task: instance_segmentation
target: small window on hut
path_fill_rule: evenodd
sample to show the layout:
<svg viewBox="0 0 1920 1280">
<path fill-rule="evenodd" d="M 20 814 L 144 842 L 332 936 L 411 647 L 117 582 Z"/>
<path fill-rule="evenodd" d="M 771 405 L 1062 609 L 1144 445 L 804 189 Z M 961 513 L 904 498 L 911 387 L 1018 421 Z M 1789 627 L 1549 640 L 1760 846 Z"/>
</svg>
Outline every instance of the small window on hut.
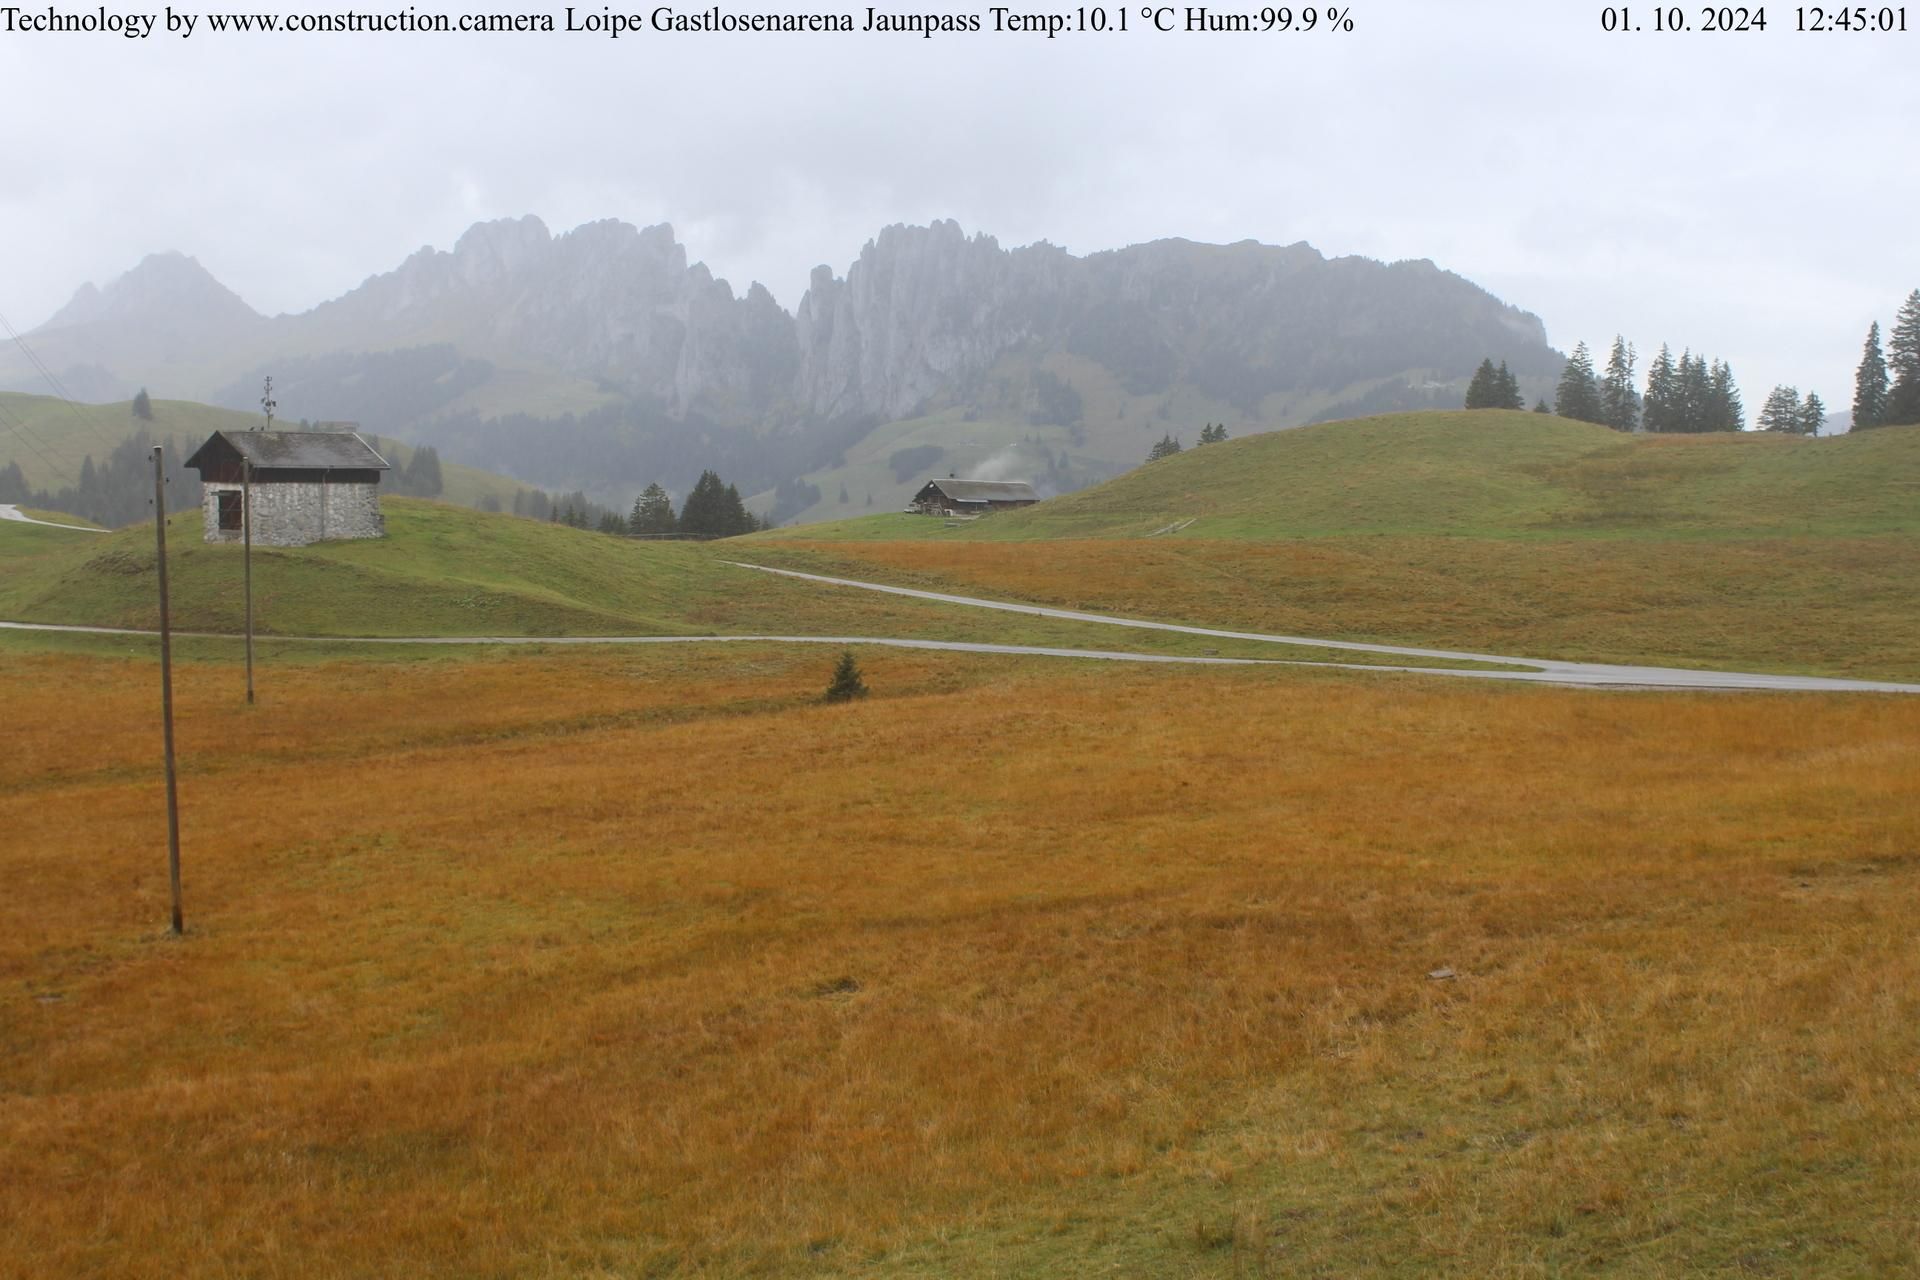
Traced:
<svg viewBox="0 0 1920 1280">
<path fill-rule="evenodd" d="M 240 531 L 242 527 L 242 492 L 234 490 L 226 490 L 217 492 L 217 506 L 218 528 L 223 531 Z"/>
</svg>

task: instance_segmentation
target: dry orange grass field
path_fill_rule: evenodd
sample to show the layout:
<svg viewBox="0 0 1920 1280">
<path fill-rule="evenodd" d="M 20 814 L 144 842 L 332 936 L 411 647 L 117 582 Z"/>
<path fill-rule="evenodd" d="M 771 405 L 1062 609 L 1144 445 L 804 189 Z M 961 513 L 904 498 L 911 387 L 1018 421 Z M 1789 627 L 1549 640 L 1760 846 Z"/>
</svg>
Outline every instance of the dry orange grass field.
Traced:
<svg viewBox="0 0 1920 1280">
<path fill-rule="evenodd" d="M 845 576 L 1205 626 L 1570 659 L 1898 679 L 1920 679 L 1920 541 L 1906 535 L 1675 541 L 1382 536 L 1257 540 L 1175 539 L 1054 540 L 1037 556 L 1030 544 L 932 541 L 810 542 L 798 536 L 741 546 L 739 558 Z"/>
<path fill-rule="evenodd" d="M 250 713 L 232 665 L 197 661 L 179 670 L 187 938 L 168 940 L 154 666 L 148 660 L 14 653 L 0 670 L 9 741 L 0 763 L 0 1274 L 137 1276 L 829 1274 L 976 1275 L 1900 1275 L 1920 1267 L 1920 699 L 1610 694 L 1340 674 L 1151 670 L 878 652 L 861 655 L 874 699 L 820 707 L 830 653 L 729 650 L 536 654 L 269 667 Z"/>
</svg>

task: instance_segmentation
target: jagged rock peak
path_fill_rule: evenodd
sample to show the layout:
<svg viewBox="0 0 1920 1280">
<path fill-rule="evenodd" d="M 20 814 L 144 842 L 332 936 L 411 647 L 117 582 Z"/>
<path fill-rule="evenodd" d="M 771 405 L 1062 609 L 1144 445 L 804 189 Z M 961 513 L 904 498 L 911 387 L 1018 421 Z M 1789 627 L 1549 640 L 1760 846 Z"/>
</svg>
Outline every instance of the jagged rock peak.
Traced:
<svg viewBox="0 0 1920 1280">
<path fill-rule="evenodd" d="M 553 238 L 544 221 L 536 215 L 530 214 L 515 218 L 503 218 L 473 223 L 457 240 L 453 250 L 456 254 L 518 245 L 541 246 L 549 243 Z"/>
<path fill-rule="evenodd" d="M 361 291 L 389 278 L 418 283 L 457 281 L 468 286 L 485 286 L 522 272 L 546 257 L 554 242 L 545 224 L 536 215 L 477 222 L 460 235 L 449 252 L 427 245 L 415 250 L 395 270 L 370 276 L 358 287 Z"/>
<path fill-rule="evenodd" d="M 140 263 L 101 288 L 88 283 L 78 289 L 69 303 L 49 320 L 45 328 L 117 320 L 165 320 L 174 325 L 198 329 L 217 328 L 260 320 L 260 315 L 210 274 L 196 259 L 174 250 L 147 255 Z"/>
<path fill-rule="evenodd" d="M 532 214 L 518 219 L 502 219 L 474 224 L 456 241 L 452 253 L 463 278 L 473 283 L 515 275 L 543 259 L 554 241 L 543 221 Z"/>
</svg>

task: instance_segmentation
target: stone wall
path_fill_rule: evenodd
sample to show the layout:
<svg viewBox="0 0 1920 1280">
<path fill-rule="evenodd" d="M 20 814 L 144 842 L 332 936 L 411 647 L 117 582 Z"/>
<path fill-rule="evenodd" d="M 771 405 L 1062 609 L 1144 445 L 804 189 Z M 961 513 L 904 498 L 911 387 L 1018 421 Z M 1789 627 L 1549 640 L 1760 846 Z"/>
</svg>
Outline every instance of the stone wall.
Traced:
<svg viewBox="0 0 1920 1280">
<path fill-rule="evenodd" d="M 299 482 L 253 483 L 253 542 L 264 546 L 301 546 L 324 540 L 374 538 L 384 537 L 384 522 L 379 507 L 377 483 Z M 207 542 L 241 542 L 243 531 L 218 528 L 218 493 L 241 490 L 241 485 L 203 484 L 204 537 Z"/>
</svg>

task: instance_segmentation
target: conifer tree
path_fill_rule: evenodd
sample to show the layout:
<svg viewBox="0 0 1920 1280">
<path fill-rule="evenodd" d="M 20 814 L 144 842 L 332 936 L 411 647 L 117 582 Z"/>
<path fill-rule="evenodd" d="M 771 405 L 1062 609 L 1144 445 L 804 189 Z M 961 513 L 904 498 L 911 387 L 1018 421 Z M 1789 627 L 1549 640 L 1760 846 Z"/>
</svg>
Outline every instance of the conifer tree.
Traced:
<svg viewBox="0 0 1920 1280">
<path fill-rule="evenodd" d="M 1870 326 L 1861 361 L 1857 369 L 1852 416 L 1852 429 L 1870 428 L 1882 425 L 1886 419 L 1889 395 L 1889 378 L 1887 366 L 1881 350 L 1879 325 L 1876 320 Z"/>
<path fill-rule="evenodd" d="M 1896 317 L 1888 342 L 1887 361 L 1892 380 L 1884 421 L 1885 425 L 1904 425 L 1920 423 L 1920 289 L 1916 289 L 1907 298 Z"/>
<path fill-rule="evenodd" d="M 1802 404 L 1797 388 L 1789 386 L 1776 386 L 1768 396 L 1756 422 L 1762 431 L 1777 432 L 1797 432 L 1801 429 L 1802 413 Z"/>
<path fill-rule="evenodd" d="M 710 470 L 704 470 L 684 500 L 678 522 L 678 531 L 692 535 L 725 536 L 724 487 L 717 474 Z"/>
<path fill-rule="evenodd" d="M 1465 397 L 1464 408 L 1470 410 L 1496 407 L 1496 373 L 1490 357 L 1483 360 L 1470 381 Z"/>
<path fill-rule="evenodd" d="M 1556 393 L 1555 412 L 1565 418 L 1595 423 L 1603 422 L 1600 396 L 1589 350 L 1582 340 L 1576 346 L 1565 367 Z"/>
<path fill-rule="evenodd" d="M 1150 462 L 1174 455 L 1182 451 L 1182 447 L 1178 439 L 1169 435 L 1163 435 L 1161 440 L 1155 443 L 1150 450 L 1147 461 Z"/>
<path fill-rule="evenodd" d="M 704 469 L 700 477 L 687 492 L 687 497 L 680 507 L 680 532 L 719 538 L 724 532 L 720 526 L 725 517 L 720 509 L 724 487 L 720 486 L 720 476 Z"/>
<path fill-rule="evenodd" d="M 1640 399 L 1634 385 L 1635 350 L 1617 334 L 1601 386 L 1601 405 L 1604 424 L 1616 430 L 1630 432 L 1638 429 L 1640 417 Z"/>
<path fill-rule="evenodd" d="M 758 528 L 758 521 L 747 512 L 736 486 L 730 483 L 725 486 L 722 505 L 727 537 L 753 532 Z"/>
<path fill-rule="evenodd" d="M 1663 343 L 1656 359 L 1649 370 L 1642 415 L 1642 428 L 1649 432 L 1663 433 L 1675 430 L 1675 403 L 1677 374 L 1669 346 Z"/>
<path fill-rule="evenodd" d="M 1509 369 L 1506 363 L 1503 359 L 1495 373 L 1495 407 L 1512 410 L 1524 410 L 1525 403 L 1515 377 Z"/>
<path fill-rule="evenodd" d="M 663 488 L 657 482 L 649 484 L 635 500 L 628 521 L 629 532 L 635 534 L 656 535 L 673 534 L 677 528 L 677 521 L 671 500 Z"/>
<path fill-rule="evenodd" d="M 1533 410 L 1536 414 L 1547 415 L 1551 415 L 1552 411 L 1543 397 L 1536 402 Z"/>
<path fill-rule="evenodd" d="M 1818 437 L 1826 419 L 1826 415 L 1823 400 L 1815 393 L 1809 391 L 1802 406 L 1798 430 L 1811 437 Z"/>
<path fill-rule="evenodd" d="M 1706 407 L 1706 391 L 1710 386 L 1710 378 L 1696 380 L 1694 360 L 1688 347 L 1684 349 L 1677 365 L 1674 392 L 1674 430 L 1683 433 L 1693 433 L 1701 431 Z"/>
<path fill-rule="evenodd" d="M 851 650 L 845 650 L 834 671 L 831 683 L 823 696 L 823 700 L 830 703 L 850 701 L 868 696 L 870 692 L 863 679 Z"/>
<path fill-rule="evenodd" d="M 1705 356 L 1696 357 L 1683 350 L 1676 381 L 1675 411 L 1676 425 L 1674 429 L 1682 432 L 1697 433 L 1712 430 L 1712 376 Z"/>
<path fill-rule="evenodd" d="M 131 406 L 131 416 L 135 419 L 149 422 L 153 420 L 151 404 L 147 390 L 143 386 L 133 399 Z"/>
<path fill-rule="evenodd" d="M 704 472 L 687 496 L 680 515 L 679 528 L 681 532 L 716 537 L 729 537 L 753 531 L 760 527 L 760 522 L 746 512 L 736 486 L 723 482 L 715 472 L 709 470 Z"/>
<path fill-rule="evenodd" d="M 1712 366 L 1710 378 L 1708 429 L 1715 431 L 1741 431 L 1745 429 L 1744 407 L 1729 364 L 1715 359 Z"/>
</svg>

